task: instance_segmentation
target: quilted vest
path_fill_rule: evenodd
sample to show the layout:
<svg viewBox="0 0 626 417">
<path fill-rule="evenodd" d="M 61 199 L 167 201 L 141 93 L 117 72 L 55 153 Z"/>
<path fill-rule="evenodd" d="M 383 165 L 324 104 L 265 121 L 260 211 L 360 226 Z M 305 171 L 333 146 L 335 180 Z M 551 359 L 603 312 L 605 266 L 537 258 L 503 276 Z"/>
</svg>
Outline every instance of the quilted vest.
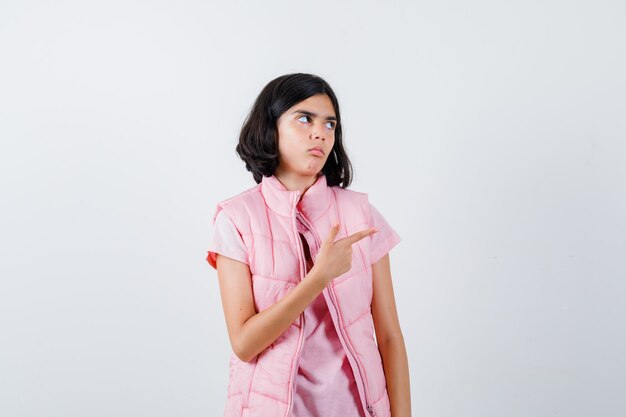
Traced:
<svg viewBox="0 0 626 417">
<path fill-rule="evenodd" d="M 218 203 L 213 220 L 222 209 L 229 216 L 240 233 L 247 250 L 256 312 L 260 312 L 274 304 L 288 293 L 305 277 L 306 260 L 296 223 L 298 219 L 308 226 L 317 241 L 318 249 L 326 237 L 333 223 L 339 222 L 340 228 L 335 241 L 372 226 L 367 194 L 329 185 L 322 173 L 301 198 L 301 191 L 288 191 L 275 176 L 263 177 L 260 184 Z M 382 361 L 375 339 L 375 331 L 371 312 L 372 290 L 372 272 L 370 258 L 371 235 L 352 245 L 352 263 L 349 271 L 334 278 L 323 291 L 334 325 L 353 371 L 362 405 L 366 416 L 391 417 L 390 407 Z M 289 417 L 293 404 L 294 382 L 297 373 L 299 356 L 302 349 L 305 321 L 302 313 L 277 340 L 248 362 L 241 361 L 233 352 L 229 365 L 229 379 L 224 417 Z M 216 269 L 215 258 L 210 255 L 206 260 Z M 317 254 L 312 247 L 311 259 L 315 260 Z M 322 377 L 333 378 L 333 374 Z"/>
</svg>

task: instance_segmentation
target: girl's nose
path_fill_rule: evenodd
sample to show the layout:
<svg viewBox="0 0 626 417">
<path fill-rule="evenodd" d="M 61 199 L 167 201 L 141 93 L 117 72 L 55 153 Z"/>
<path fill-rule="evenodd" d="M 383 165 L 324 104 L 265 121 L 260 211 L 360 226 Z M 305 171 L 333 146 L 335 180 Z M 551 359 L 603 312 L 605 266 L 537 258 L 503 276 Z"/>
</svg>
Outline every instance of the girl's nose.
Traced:
<svg viewBox="0 0 626 417">
<path fill-rule="evenodd" d="M 314 128 L 312 135 L 312 137 L 316 139 L 320 139 L 325 140 L 325 132 L 323 126 L 322 127 L 318 127 Z"/>
</svg>

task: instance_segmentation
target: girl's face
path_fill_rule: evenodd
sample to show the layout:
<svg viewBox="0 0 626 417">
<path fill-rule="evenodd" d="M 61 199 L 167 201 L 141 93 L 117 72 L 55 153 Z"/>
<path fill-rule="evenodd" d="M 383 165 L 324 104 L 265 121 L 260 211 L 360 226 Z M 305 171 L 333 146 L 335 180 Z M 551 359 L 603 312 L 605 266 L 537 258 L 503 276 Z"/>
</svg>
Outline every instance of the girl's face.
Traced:
<svg viewBox="0 0 626 417">
<path fill-rule="evenodd" d="M 322 169 L 331 153 L 335 139 L 336 116 L 332 102 L 326 94 L 319 94 L 310 97 L 298 103 L 283 113 L 277 121 L 279 160 L 277 171 L 304 176 L 317 176 Z M 317 147 L 321 150 L 312 150 Z"/>
</svg>

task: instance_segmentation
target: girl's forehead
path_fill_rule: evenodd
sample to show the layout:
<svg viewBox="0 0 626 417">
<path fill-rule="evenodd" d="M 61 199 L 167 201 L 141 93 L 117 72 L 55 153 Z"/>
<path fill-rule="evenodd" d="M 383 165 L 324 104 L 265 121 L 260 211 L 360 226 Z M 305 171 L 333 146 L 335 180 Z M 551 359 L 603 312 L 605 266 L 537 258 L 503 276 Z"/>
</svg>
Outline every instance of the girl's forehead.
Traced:
<svg viewBox="0 0 626 417">
<path fill-rule="evenodd" d="M 324 118 L 335 117 L 334 105 L 328 96 L 324 94 L 320 94 L 318 95 L 312 96 L 304 100 L 297 103 L 289 109 L 286 113 L 291 114 L 298 113 L 298 112 L 312 115 L 313 116 L 318 116 Z"/>
</svg>

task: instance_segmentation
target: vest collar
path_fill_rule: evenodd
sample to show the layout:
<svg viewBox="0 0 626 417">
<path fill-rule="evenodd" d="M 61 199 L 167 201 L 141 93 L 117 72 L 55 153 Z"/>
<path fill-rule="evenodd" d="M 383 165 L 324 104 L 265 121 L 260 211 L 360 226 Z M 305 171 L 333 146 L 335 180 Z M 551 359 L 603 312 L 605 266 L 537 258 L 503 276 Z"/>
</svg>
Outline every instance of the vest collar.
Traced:
<svg viewBox="0 0 626 417">
<path fill-rule="evenodd" d="M 278 214 L 284 216 L 291 217 L 293 205 L 300 197 L 300 190 L 293 191 L 287 190 L 274 174 L 268 177 L 263 175 L 260 188 L 266 203 L 269 208 Z M 303 213 L 308 220 L 315 221 L 323 215 L 327 210 L 330 204 L 332 196 L 332 190 L 327 184 L 326 178 L 324 174 L 320 174 L 314 184 L 310 186 L 297 204 L 297 209 Z"/>
</svg>

